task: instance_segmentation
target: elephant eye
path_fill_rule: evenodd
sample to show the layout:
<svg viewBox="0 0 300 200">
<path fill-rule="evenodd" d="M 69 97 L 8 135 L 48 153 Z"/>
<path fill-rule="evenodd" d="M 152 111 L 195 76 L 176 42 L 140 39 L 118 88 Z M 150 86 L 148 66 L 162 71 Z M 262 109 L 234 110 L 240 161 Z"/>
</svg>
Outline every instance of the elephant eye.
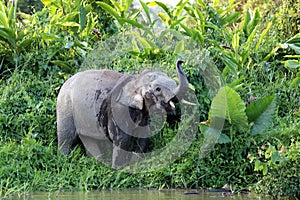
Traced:
<svg viewBox="0 0 300 200">
<path fill-rule="evenodd" d="M 155 90 L 158 92 L 162 91 L 161 90 L 160 86 L 159 88 L 158 86 Z"/>
</svg>

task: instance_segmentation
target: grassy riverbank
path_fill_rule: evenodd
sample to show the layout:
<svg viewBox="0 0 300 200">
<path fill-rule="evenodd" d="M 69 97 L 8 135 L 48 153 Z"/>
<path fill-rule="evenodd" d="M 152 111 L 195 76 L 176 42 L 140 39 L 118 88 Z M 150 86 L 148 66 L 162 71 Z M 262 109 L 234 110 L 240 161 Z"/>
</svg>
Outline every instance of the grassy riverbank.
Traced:
<svg viewBox="0 0 300 200">
<path fill-rule="evenodd" d="M 144 4 L 137 10 L 130 8 L 129 1 L 123 5 L 98 3 L 92 0 L 72 1 L 59 2 L 55 4 L 44 1 L 45 6 L 42 10 L 27 14 L 20 12 L 12 2 L 0 3 L 0 144 L 0 196 L 6 196 L 15 192 L 38 191 L 56 191 L 91 190 L 111 188 L 219 188 L 228 183 L 234 188 L 247 188 L 276 198 L 283 197 L 294 199 L 299 195 L 300 122 L 299 65 L 300 44 L 298 4 L 288 0 L 256 2 L 232 1 L 228 4 L 198 1 L 193 5 L 184 1 L 180 2 L 177 7 L 171 8 L 161 3 Z M 199 129 L 190 148 L 173 163 L 156 171 L 133 174 L 113 170 L 87 156 L 81 147 L 76 148 L 69 156 L 63 156 L 57 153 L 55 104 L 58 91 L 66 79 L 90 63 L 108 63 L 108 68 L 124 72 L 135 73 L 141 71 L 144 65 L 171 66 L 170 69 L 159 67 L 172 74 L 176 59 L 191 52 L 191 45 L 195 44 L 193 58 L 186 56 L 187 64 L 183 67 L 198 99 L 199 117 Z M 225 124 L 218 142 L 206 156 L 202 156 L 203 136 L 208 124 L 200 124 L 214 117 L 213 109 L 217 100 L 210 92 L 217 87 L 207 84 L 208 72 L 213 73 L 214 66 L 220 72 L 228 99 L 226 107 L 230 112 L 225 116 Z M 121 38 L 133 32 L 136 38 L 121 45 L 114 45 L 114 51 L 104 52 L 98 57 L 91 53 L 93 49 L 111 39 L 110 44 L 115 44 L 112 38 Z M 170 129 L 165 129 L 164 135 L 154 139 L 158 145 L 166 143 L 175 133 Z M 156 19 L 149 9 L 160 9 Z M 197 60 L 207 67 L 210 71 L 197 66 Z"/>
</svg>

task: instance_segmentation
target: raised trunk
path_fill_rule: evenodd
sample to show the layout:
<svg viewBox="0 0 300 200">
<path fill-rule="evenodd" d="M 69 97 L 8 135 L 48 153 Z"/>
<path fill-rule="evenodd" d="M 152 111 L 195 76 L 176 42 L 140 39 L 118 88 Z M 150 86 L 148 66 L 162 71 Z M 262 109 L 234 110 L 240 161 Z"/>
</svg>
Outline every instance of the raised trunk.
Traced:
<svg viewBox="0 0 300 200">
<path fill-rule="evenodd" d="M 176 64 L 176 69 L 179 81 L 179 84 L 175 91 L 175 94 L 176 96 L 179 100 L 180 101 L 183 99 L 188 89 L 189 85 L 188 79 L 187 78 L 183 71 L 181 66 L 182 66 L 183 61 L 180 59 L 179 59 Z"/>
</svg>

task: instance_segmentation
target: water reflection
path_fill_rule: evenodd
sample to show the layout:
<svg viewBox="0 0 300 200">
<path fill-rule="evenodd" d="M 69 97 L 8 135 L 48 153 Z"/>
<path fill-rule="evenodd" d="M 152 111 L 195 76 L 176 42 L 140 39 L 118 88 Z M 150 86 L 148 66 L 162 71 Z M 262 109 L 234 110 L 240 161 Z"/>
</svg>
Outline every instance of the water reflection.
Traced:
<svg viewBox="0 0 300 200">
<path fill-rule="evenodd" d="M 127 200 L 162 200 L 169 200 L 173 199 L 178 200 L 199 199 L 204 200 L 224 200 L 229 199 L 240 200 L 244 200 L 261 199 L 260 197 L 253 194 L 249 194 L 231 195 L 230 193 L 214 192 L 205 192 L 193 190 L 117 190 L 109 191 L 104 191 L 82 192 L 35 192 L 28 195 L 23 199 L 46 200 L 46 199 L 53 200 L 51 199 L 60 200 L 96 200 L 100 199 L 111 200 L 120 200 L 118 199 Z"/>
</svg>

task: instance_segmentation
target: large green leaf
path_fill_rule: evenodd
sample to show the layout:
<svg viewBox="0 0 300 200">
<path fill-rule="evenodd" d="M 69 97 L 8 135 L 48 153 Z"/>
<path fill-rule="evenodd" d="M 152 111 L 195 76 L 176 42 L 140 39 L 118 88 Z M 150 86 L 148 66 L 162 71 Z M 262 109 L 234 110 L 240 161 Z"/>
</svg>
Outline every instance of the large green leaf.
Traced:
<svg viewBox="0 0 300 200">
<path fill-rule="evenodd" d="M 274 96 L 268 96 L 270 97 L 265 97 L 257 100 L 249 105 L 246 109 L 246 113 L 249 120 L 249 122 L 254 122 L 254 123 L 251 128 L 250 133 L 253 135 L 259 134 L 266 130 L 271 123 L 272 121 L 272 117 L 276 109 L 276 102 Z"/>
<path fill-rule="evenodd" d="M 217 118 L 221 118 L 225 119 L 226 117 L 227 106 L 227 102 L 225 88 L 221 88 L 213 99 L 212 102 L 209 113 L 209 117 L 210 119 Z"/>
<path fill-rule="evenodd" d="M 221 88 L 216 95 L 212 101 L 211 107 L 210 110 L 210 119 L 217 117 L 218 118 L 223 118 L 227 119 L 229 123 L 237 127 L 238 130 L 243 131 L 247 130 L 248 128 L 248 122 L 245 110 L 246 108 L 244 102 L 236 91 L 228 86 L 224 86 L 226 87 Z"/>
</svg>

